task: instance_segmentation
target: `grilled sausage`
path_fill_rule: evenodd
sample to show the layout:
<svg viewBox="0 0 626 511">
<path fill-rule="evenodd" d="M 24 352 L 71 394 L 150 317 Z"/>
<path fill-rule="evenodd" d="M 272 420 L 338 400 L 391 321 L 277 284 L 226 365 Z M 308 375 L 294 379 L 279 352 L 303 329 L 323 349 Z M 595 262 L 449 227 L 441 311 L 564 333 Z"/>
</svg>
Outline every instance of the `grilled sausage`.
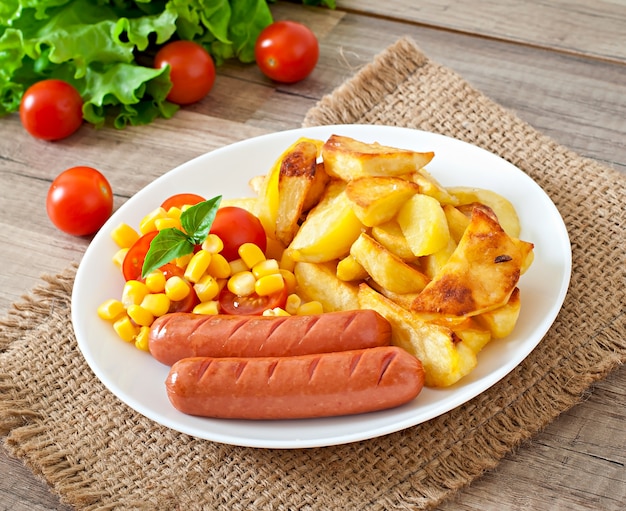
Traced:
<svg viewBox="0 0 626 511">
<path fill-rule="evenodd" d="M 357 414 L 395 407 L 411 401 L 420 393 L 424 382 L 424 372 L 419 360 L 399 347 L 387 346 L 373 348 L 330 353 L 286 357 L 228 358 L 195 357 L 181 360 L 172 366 L 166 381 L 167 394 L 174 407 L 183 413 L 207 417 L 263 420 L 308 418 Z"/>
<path fill-rule="evenodd" d="M 387 320 L 373 310 L 356 310 L 326 313 L 318 315 L 277 317 L 224 315 L 210 316 L 186 313 L 168 314 L 157 319 L 151 327 L 149 338 L 149 350 L 155 358 L 166 365 L 170 365 L 183 358 L 198 356 L 229 357 L 287 356 L 338 351 L 389 345 L 391 337 L 391 328 Z"/>
</svg>

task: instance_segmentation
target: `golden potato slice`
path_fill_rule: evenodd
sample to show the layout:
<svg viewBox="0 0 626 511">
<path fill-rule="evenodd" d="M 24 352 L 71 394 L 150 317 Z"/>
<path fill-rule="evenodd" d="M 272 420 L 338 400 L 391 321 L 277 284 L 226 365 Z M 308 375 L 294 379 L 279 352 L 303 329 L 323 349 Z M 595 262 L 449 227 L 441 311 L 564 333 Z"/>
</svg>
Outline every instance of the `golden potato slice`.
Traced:
<svg viewBox="0 0 626 511">
<path fill-rule="evenodd" d="M 220 203 L 220 208 L 231 206 L 238 207 L 246 210 L 256 216 L 258 215 L 261 204 L 258 198 L 224 198 Z"/>
<path fill-rule="evenodd" d="M 466 215 L 454 206 L 444 204 L 442 208 L 446 217 L 451 238 L 458 244 L 462 236 L 470 221 L 470 216 Z"/>
<path fill-rule="evenodd" d="M 421 259 L 421 264 L 425 274 L 432 280 L 440 273 L 456 248 L 457 243 L 450 237 L 447 245 L 442 249 L 432 254 L 425 256 Z"/>
<path fill-rule="evenodd" d="M 319 140 L 301 137 L 291 145 L 279 156 L 265 176 L 259 188 L 258 182 L 251 180 L 250 185 L 259 189 L 259 196 L 260 204 L 258 217 L 270 238 L 275 238 L 276 224 L 279 206 L 279 180 L 282 160 L 292 152 L 297 145 L 302 142 L 309 142 L 320 148 L 323 142 Z"/>
<path fill-rule="evenodd" d="M 412 313 L 378 293 L 366 284 L 361 283 L 358 290 L 358 299 L 360 308 L 375 310 L 389 321 L 392 327 L 392 343 L 406 350 L 418 358 L 422 363 L 425 373 L 425 385 L 432 387 L 445 387 L 453 384 L 469 373 L 477 364 L 476 354 L 463 341 L 459 342 L 450 328 L 432 323 L 427 323 L 420 320 Z"/>
<path fill-rule="evenodd" d="M 414 312 L 435 313 L 453 316 L 469 316 L 479 314 L 504 305 L 517 285 L 521 272 L 521 268 L 526 258 L 517 241 L 507 235 L 486 206 L 476 205 L 473 211 L 470 223 L 455 251 L 439 273 L 418 296 L 411 307 Z"/>
<path fill-rule="evenodd" d="M 466 318 L 464 321 L 458 324 L 451 326 L 453 332 L 467 347 L 471 349 L 474 354 L 477 354 L 491 341 L 492 337 L 491 331 L 472 318 Z"/>
<path fill-rule="evenodd" d="M 315 180 L 319 179 L 317 161 L 317 146 L 309 141 L 300 141 L 283 158 L 280 164 L 278 183 L 278 208 L 276 218 L 275 234 L 277 239 L 286 245 L 290 243 L 299 227 L 299 221 L 305 209 L 305 201 Z M 322 178 L 326 177 L 324 172 Z"/>
<path fill-rule="evenodd" d="M 408 179 L 419 186 L 420 193 L 433 197 L 441 204 L 455 205 L 459 204 L 458 198 L 453 195 L 444 187 L 425 169 L 421 169 L 408 175 Z"/>
<path fill-rule="evenodd" d="M 388 250 L 406 262 L 411 262 L 418 259 L 412 251 L 398 223 L 394 220 L 371 228 L 371 233 L 372 237 Z"/>
<path fill-rule="evenodd" d="M 457 198 L 460 205 L 465 205 L 477 202 L 485 205 L 493 210 L 500 224 L 504 230 L 509 236 L 517 238 L 520 236 L 521 228 L 517 213 L 510 201 L 501 195 L 491 190 L 468 187 L 448 187 L 448 192 Z"/>
<path fill-rule="evenodd" d="M 294 261 L 315 262 L 325 262 L 345 257 L 349 252 L 352 244 L 365 228 L 356 216 L 345 193 L 345 183 L 341 181 L 333 181 L 327 186 L 326 191 L 320 202 L 309 213 L 287 249 L 287 253 Z"/>
<path fill-rule="evenodd" d="M 368 235 L 363 232 L 350 248 L 350 253 L 355 259 L 379 285 L 396 293 L 413 293 L 421 291 L 427 284 L 429 280 L 425 275 L 390 252 Z"/>
<path fill-rule="evenodd" d="M 312 180 L 303 204 L 303 211 L 307 212 L 315 206 L 321 199 L 325 191 L 327 183 L 329 182 L 330 178 L 326 172 L 323 162 L 317 162 L 314 178 Z"/>
<path fill-rule="evenodd" d="M 341 280 L 346 281 L 363 280 L 369 277 L 366 269 L 350 254 L 338 262 L 336 271 L 337 277 Z"/>
<path fill-rule="evenodd" d="M 375 176 L 357 178 L 349 181 L 346 187 L 346 195 L 353 204 L 354 212 L 364 225 L 370 227 L 382 224 L 391 220 L 409 197 L 418 193 L 419 187 L 414 183 L 395 177 Z"/>
<path fill-rule="evenodd" d="M 397 220 L 410 248 L 414 255 L 421 256 L 432 254 L 446 247 L 448 243 L 450 236 L 447 220 L 444 211 L 437 200 L 427 195 L 417 194 L 407 200 L 398 213 Z"/>
<path fill-rule="evenodd" d="M 381 145 L 377 143 L 365 143 L 346 136 L 332 135 L 324 144 L 321 151 L 328 175 L 347 181 L 364 176 L 396 176 L 409 173 L 421 168 L 431 161 L 434 156 L 434 152 L 420 152 Z"/>
<path fill-rule="evenodd" d="M 338 279 L 336 275 L 336 266 L 332 263 L 313 263 L 299 262 L 295 264 L 294 271 L 298 284 L 297 294 L 307 301 L 317 300 L 321 303 L 325 312 L 344 310 L 353 310 L 359 308 L 358 297 L 358 289 L 356 285 Z"/>
<path fill-rule="evenodd" d="M 506 304 L 490 311 L 485 312 L 479 315 L 475 316 L 476 321 L 482 326 L 490 331 L 493 338 L 503 338 L 512 333 L 517 322 L 521 308 L 520 292 L 519 288 L 515 288 Z"/>
</svg>

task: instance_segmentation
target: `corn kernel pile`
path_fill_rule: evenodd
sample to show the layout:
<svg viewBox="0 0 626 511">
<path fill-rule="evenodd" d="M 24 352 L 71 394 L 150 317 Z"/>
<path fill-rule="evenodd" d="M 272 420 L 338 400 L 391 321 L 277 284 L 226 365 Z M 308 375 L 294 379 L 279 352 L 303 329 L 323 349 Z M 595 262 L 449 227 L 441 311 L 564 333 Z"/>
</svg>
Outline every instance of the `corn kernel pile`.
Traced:
<svg viewBox="0 0 626 511">
<path fill-rule="evenodd" d="M 263 311 L 265 316 L 318 314 L 323 312 L 321 304 L 317 301 L 303 302 L 296 292 L 296 279 L 292 271 L 294 262 L 286 257 L 275 258 L 267 257 L 260 247 L 252 243 L 245 243 L 239 247 L 239 258 L 228 262 L 220 252 L 225 248 L 222 241 L 216 234 L 209 234 L 197 252 L 172 260 L 182 275 L 173 275 L 169 272 L 158 269 L 148 274 L 144 280 L 129 280 L 125 282 L 121 297 L 108 299 L 97 308 L 98 317 L 111 323 L 116 334 L 124 341 L 132 343 L 139 349 L 147 351 L 150 328 L 155 319 L 169 312 L 173 303 L 188 299 L 192 291 L 198 297 L 192 312 L 198 314 L 221 314 L 218 298 L 224 287 L 239 297 L 249 297 L 255 294 L 262 297 L 286 291 L 287 298 L 284 308 L 276 307 Z M 124 222 L 112 231 L 111 236 L 119 248 L 112 258 L 113 263 L 121 270 L 124 259 L 130 248 L 142 235 L 172 227 L 182 230 L 180 216 L 184 208 L 173 207 L 168 210 L 159 207 L 144 217 L 139 225 L 139 232 Z"/>
</svg>

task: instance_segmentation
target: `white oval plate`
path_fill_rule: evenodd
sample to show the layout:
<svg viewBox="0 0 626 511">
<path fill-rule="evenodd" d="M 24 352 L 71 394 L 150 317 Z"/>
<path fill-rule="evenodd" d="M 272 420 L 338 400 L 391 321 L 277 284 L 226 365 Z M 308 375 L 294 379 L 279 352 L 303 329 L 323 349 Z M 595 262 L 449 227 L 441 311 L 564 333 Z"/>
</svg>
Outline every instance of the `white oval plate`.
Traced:
<svg viewBox="0 0 626 511">
<path fill-rule="evenodd" d="M 341 444 L 377 437 L 425 422 L 466 402 L 492 386 L 519 364 L 539 343 L 557 316 L 566 295 L 571 271 L 571 249 L 565 225 L 555 205 L 533 180 L 517 168 L 494 154 L 458 140 L 436 134 L 403 128 L 365 125 L 340 125 L 298 129 L 266 135 L 233 144 L 198 157 L 163 175 L 140 191 L 115 212 L 94 238 L 85 253 L 77 273 L 72 296 L 72 320 L 79 347 L 92 370 L 108 389 L 131 408 L 162 425 L 199 438 L 236 445 L 269 448 L 302 448 Z M 399 408 L 355 416 L 289 421 L 256 421 L 212 419 L 189 416 L 176 411 L 168 401 L 164 385 L 168 369 L 149 355 L 122 341 L 115 335 L 110 325 L 97 317 L 96 309 L 104 300 L 121 296 L 123 278 L 110 259 L 117 249 L 110 236 L 111 230 L 123 221 L 136 228 L 142 217 L 174 193 L 195 192 L 208 198 L 221 194 L 226 198 L 251 196 L 248 181 L 251 177 L 266 173 L 279 155 L 300 135 L 326 140 L 332 134 L 346 135 L 364 141 L 423 151 L 435 151 L 435 158 L 426 168 L 445 186 L 471 186 L 491 189 L 508 198 L 518 211 L 522 227 L 521 239 L 535 243 L 535 258 L 532 266 L 520 281 L 522 308 L 516 329 L 508 338 L 490 342 L 480 354 L 477 368 L 459 383 L 446 389 L 424 389 L 414 401 Z"/>
</svg>

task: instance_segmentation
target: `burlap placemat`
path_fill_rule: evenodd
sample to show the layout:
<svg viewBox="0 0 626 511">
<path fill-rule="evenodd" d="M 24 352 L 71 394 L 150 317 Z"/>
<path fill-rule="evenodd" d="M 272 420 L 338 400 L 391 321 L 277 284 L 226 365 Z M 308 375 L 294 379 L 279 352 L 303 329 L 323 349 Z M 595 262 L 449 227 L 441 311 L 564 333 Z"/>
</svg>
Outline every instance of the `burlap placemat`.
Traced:
<svg viewBox="0 0 626 511">
<path fill-rule="evenodd" d="M 25 461 L 34 472 L 43 476 L 63 501 L 81 509 L 216 509 L 230 510 L 271 509 L 367 510 L 431 508 L 496 464 L 498 460 L 581 399 L 584 390 L 626 359 L 624 234 L 626 193 L 624 176 L 561 147 L 473 89 L 458 75 L 426 58 L 410 39 L 401 39 L 308 113 L 304 124 L 371 123 L 413 127 L 451 135 L 497 153 L 531 175 L 553 199 L 564 218 L 572 239 L 574 264 L 571 289 L 556 323 L 535 351 L 507 377 L 474 400 L 430 422 L 377 439 L 340 446 L 300 450 L 270 450 L 236 447 L 199 440 L 159 426 L 120 403 L 93 375 L 78 350 L 70 322 L 70 296 L 75 268 L 49 279 L 22 302 L 15 305 L 0 325 L 1 374 L 0 425 L 8 450 Z"/>
</svg>

